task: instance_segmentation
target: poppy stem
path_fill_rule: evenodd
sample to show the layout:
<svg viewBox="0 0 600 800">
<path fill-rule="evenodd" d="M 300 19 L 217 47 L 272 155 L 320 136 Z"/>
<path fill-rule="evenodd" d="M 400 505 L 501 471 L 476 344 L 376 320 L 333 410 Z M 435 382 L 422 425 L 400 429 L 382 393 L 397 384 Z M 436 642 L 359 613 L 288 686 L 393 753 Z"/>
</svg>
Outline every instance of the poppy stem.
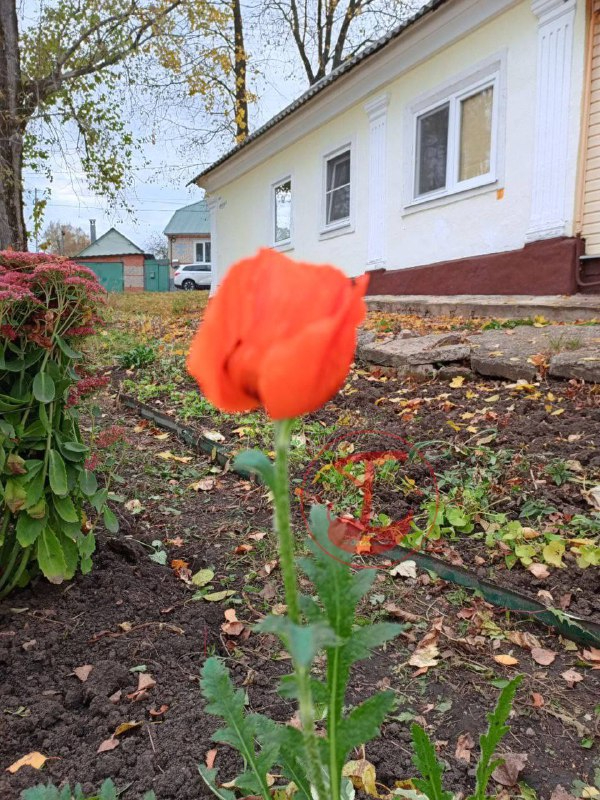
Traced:
<svg viewBox="0 0 600 800">
<path fill-rule="evenodd" d="M 294 420 L 275 421 L 275 473 L 274 490 L 275 528 L 277 533 L 280 563 L 284 586 L 288 617 L 294 625 L 302 625 L 295 558 L 295 548 L 290 519 L 289 475 L 289 458 L 290 436 Z M 324 773 L 315 732 L 315 716 L 309 669 L 293 660 L 297 684 L 299 712 L 307 760 L 307 774 L 319 800 L 329 800 L 325 785 Z"/>
</svg>

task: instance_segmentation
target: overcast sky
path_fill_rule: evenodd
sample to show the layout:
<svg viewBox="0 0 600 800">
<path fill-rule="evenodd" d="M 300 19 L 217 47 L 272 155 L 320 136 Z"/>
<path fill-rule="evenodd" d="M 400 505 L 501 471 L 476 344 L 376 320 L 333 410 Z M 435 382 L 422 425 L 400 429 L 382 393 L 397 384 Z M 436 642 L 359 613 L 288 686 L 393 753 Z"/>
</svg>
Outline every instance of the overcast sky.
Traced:
<svg viewBox="0 0 600 800">
<path fill-rule="evenodd" d="M 230 141 L 215 141 L 204 151 L 181 156 L 178 147 L 183 144 L 184 134 L 176 127 L 182 112 L 166 108 L 163 113 L 166 121 L 172 113 L 176 117 L 174 125 L 153 144 L 145 144 L 133 167 L 133 186 L 127 196 L 134 213 L 109 208 L 103 198 L 90 193 L 82 173 L 68 167 L 62 158 L 53 159 L 50 165 L 53 178 L 51 185 L 46 178 L 29 170 L 24 173 L 27 223 L 32 229 L 31 216 L 36 188 L 40 197 L 46 189 L 51 191 L 44 218 L 44 226 L 54 220 L 80 227 L 89 234 L 89 219 L 95 219 L 98 236 L 114 225 L 141 248 L 145 246 L 151 234 L 162 232 L 175 210 L 202 198 L 203 192 L 197 187 L 186 187 L 187 182 L 230 147 Z M 289 79 L 289 60 L 284 53 L 275 52 L 258 90 L 260 96 L 250 113 L 251 128 L 255 129 L 289 103 L 306 88 L 301 79 Z M 31 25 L 36 19 L 39 12 L 38 0 L 21 0 L 21 14 Z M 74 147 L 67 157 L 77 164 Z M 140 125 L 139 134 L 147 132 Z M 35 247 L 33 236 L 29 247 Z"/>
<path fill-rule="evenodd" d="M 50 188 L 51 193 L 44 219 L 44 226 L 54 220 L 80 227 L 89 233 L 89 219 L 95 219 L 98 236 L 114 225 L 140 247 L 145 247 L 151 234 L 161 233 L 176 209 L 202 198 L 202 191 L 197 187 L 186 187 L 187 182 L 229 148 L 230 142 L 214 141 L 209 149 L 180 156 L 179 147 L 185 138 L 177 125 L 182 113 L 165 107 L 163 120 L 176 117 L 172 128 L 167 124 L 158 141 L 143 146 L 143 151 L 133 165 L 133 185 L 127 196 L 134 213 L 130 214 L 122 210 L 111 210 L 103 199 L 89 192 L 82 173 L 72 169 L 61 159 L 54 159 L 50 165 L 53 177 L 52 185 L 42 176 L 26 171 L 24 176 L 25 182 L 26 213 L 31 227 L 30 217 L 36 188 L 41 195 Z M 259 98 L 250 111 L 250 129 L 255 129 L 288 104 L 306 89 L 306 81 L 299 71 L 296 76 L 290 72 L 293 61 L 292 54 L 284 48 L 275 48 L 270 54 L 268 64 L 264 63 L 260 86 L 253 87 Z M 39 0 L 21 0 L 21 14 L 30 24 L 36 20 L 39 13 Z M 73 164 L 77 164 L 74 149 L 65 155 Z M 149 132 L 140 125 L 137 133 L 141 134 Z M 247 38 L 247 48 L 252 51 L 252 42 Z M 426 0 L 417 0 L 419 6 Z"/>
</svg>

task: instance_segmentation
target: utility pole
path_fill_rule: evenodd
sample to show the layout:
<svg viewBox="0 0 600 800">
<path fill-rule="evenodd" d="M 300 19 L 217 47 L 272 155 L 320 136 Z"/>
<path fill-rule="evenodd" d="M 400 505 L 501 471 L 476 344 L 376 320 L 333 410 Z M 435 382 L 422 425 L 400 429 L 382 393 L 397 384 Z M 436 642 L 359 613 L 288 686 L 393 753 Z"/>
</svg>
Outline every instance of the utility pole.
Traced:
<svg viewBox="0 0 600 800">
<path fill-rule="evenodd" d="M 39 253 L 38 231 L 38 227 L 39 226 L 35 225 L 35 251 Z M 37 208 L 38 196 L 38 190 L 36 187 L 34 190 L 34 220 L 35 218 L 35 212 Z"/>
</svg>

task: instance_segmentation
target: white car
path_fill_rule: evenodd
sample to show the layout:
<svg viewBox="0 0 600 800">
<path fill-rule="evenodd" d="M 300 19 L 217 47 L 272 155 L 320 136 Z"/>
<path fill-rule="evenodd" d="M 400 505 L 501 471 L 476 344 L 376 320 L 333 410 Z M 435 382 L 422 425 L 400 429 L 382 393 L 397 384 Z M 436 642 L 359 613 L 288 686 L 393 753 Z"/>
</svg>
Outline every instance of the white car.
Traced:
<svg viewBox="0 0 600 800">
<path fill-rule="evenodd" d="M 199 289 L 210 289 L 212 278 L 212 270 L 210 264 L 202 263 L 194 263 L 190 264 L 182 265 L 176 268 L 174 275 L 174 287 L 189 291 Z"/>
</svg>

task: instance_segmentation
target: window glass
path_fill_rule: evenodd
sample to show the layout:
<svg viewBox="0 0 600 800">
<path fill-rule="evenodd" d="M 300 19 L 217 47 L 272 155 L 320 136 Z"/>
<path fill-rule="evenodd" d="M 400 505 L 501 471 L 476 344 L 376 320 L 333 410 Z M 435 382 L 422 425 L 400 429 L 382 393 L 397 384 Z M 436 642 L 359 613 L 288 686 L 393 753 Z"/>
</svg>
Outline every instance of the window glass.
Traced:
<svg viewBox="0 0 600 800">
<path fill-rule="evenodd" d="M 492 123 L 493 109 L 493 86 L 489 86 L 483 90 L 461 101 L 460 157 L 459 180 L 464 181 L 490 172 L 491 162 Z"/>
<path fill-rule="evenodd" d="M 195 246 L 196 257 L 195 258 L 196 262 L 205 263 L 210 263 L 211 257 L 211 251 L 210 242 L 197 242 Z"/>
<path fill-rule="evenodd" d="M 326 224 L 346 219 L 350 217 L 350 150 L 332 158 L 327 161 L 326 188 Z"/>
<path fill-rule="evenodd" d="M 450 107 L 448 103 L 443 106 L 419 117 L 417 123 L 417 181 L 416 194 L 421 195 L 445 188 L 446 184 L 448 148 L 449 115 Z"/>
<path fill-rule="evenodd" d="M 277 243 L 288 241 L 291 237 L 291 211 L 292 195 L 291 180 L 289 179 L 274 187 L 274 242 Z"/>
</svg>

